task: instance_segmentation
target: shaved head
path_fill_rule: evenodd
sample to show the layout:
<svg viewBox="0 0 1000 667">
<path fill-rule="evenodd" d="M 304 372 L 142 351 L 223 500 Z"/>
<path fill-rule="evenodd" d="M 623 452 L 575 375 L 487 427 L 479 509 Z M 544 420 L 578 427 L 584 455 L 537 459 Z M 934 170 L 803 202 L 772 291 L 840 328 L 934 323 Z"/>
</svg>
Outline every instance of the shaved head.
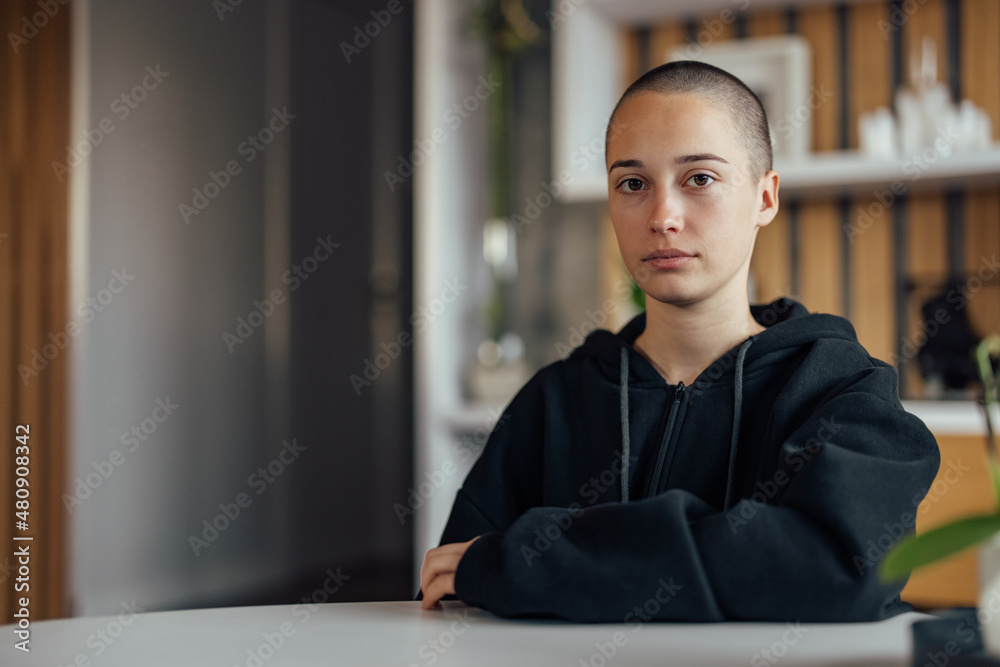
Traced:
<svg viewBox="0 0 1000 667">
<path fill-rule="evenodd" d="M 657 67 L 647 72 L 629 86 L 620 99 L 609 121 L 605 144 L 605 148 L 613 136 L 612 125 L 619 108 L 628 100 L 642 93 L 650 92 L 664 94 L 695 94 L 707 99 L 722 108 L 731 122 L 733 129 L 749 159 L 751 178 L 756 182 L 772 168 L 773 160 L 769 129 L 765 111 L 759 98 L 741 80 L 721 69 L 698 61 L 675 61 Z"/>
</svg>

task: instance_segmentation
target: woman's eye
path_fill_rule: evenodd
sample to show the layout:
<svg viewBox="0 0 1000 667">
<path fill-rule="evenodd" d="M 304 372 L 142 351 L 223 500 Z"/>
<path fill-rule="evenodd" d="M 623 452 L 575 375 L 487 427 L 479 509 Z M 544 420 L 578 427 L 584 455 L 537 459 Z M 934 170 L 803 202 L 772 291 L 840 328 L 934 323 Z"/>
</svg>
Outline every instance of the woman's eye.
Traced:
<svg viewBox="0 0 1000 667">
<path fill-rule="evenodd" d="M 639 190 L 643 189 L 644 183 L 639 179 L 635 178 L 631 178 L 623 181 L 620 186 L 624 192 L 635 192 Z"/>
<path fill-rule="evenodd" d="M 708 185 L 715 180 L 712 176 L 705 174 L 696 174 L 688 180 L 695 185 L 701 187 L 707 186 Z"/>
</svg>

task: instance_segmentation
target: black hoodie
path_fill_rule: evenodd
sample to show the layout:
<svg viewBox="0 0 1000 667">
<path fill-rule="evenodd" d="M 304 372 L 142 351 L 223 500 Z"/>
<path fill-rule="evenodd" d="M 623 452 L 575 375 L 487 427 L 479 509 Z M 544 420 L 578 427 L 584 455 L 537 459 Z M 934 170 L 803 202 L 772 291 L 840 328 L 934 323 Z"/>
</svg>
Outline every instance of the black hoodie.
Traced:
<svg viewBox="0 0 1000 667">
<path fill-rule="evenodd" d="M 735 347 L 705 370 L 691 386 L 669 385 L 631 345 L 645 327 L 645 315 L 636 316 L 619 334 L 596 330 L 568 358 L 541 369 L 511 402 L 458 493 L 440 543 L 463 542 L 480 535 L 461 559 L 454 579 L 458 599 L 503 616 L 551 616 L 586 622 L 769 620 L 774 621 L 872 621 L 911 609 L 898 597 L 904 583 L 880 584 L 876 565 L 888 547 L 913 528 L 917 508 L 939 469 L 939 451 L 931 432 L 899 404 L 896 369 L 867 355 L 847 319 L 811 313 L 794 301 L 782 299 L 750 310 L 767 329 Z"/>
</svg>

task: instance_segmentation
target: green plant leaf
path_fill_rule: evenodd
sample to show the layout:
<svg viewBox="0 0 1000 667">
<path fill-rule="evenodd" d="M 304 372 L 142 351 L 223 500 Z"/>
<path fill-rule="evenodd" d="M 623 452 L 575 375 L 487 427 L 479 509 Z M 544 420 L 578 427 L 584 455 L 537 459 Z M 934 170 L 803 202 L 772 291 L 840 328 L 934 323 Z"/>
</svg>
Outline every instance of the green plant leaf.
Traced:
<svg viewBox="0 0 1000 667">
<path fill-rule="evenodd" d="M 914 569 L 933 563 L 971 547 L 1000 531 L 1000 513 L 996 514 L 971 516 L 946 525 L 937 527 L 920 535 L 904 538 L 892 548 L 881 562 L 879 569 L 880 578 L 884 581 L 898 580 L 906 576 Z"/>
<path fill-rule="evenodd" d="M 1000 507 L 1000 465 L 994 456 L 988 456 L 988 470 L 989 470 L 994 492 L 994 497 L 997 503 L 997 506 Z"/>
</svg>

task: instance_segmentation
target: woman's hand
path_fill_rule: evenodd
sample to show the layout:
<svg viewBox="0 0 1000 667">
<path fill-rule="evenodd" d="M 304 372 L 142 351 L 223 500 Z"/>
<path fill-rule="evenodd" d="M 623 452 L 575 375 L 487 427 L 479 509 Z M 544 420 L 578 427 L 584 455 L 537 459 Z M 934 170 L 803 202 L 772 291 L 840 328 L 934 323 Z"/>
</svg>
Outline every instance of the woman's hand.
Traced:
<svg viewBox="0 0 1000 667">
<path fill-rule="evenodd" d="M 435 606 L 439 606 L 439 600 L 447 594 L 455 594 L 455 573 L 461 559 L 471 544 L 480 537 L 477 537 L 467 542 L 446 544 L 432 549 L 427 552 L 421 570 L 421 588 L 423 592 L 422 609 L 430 609 Z"/>
</svg>

